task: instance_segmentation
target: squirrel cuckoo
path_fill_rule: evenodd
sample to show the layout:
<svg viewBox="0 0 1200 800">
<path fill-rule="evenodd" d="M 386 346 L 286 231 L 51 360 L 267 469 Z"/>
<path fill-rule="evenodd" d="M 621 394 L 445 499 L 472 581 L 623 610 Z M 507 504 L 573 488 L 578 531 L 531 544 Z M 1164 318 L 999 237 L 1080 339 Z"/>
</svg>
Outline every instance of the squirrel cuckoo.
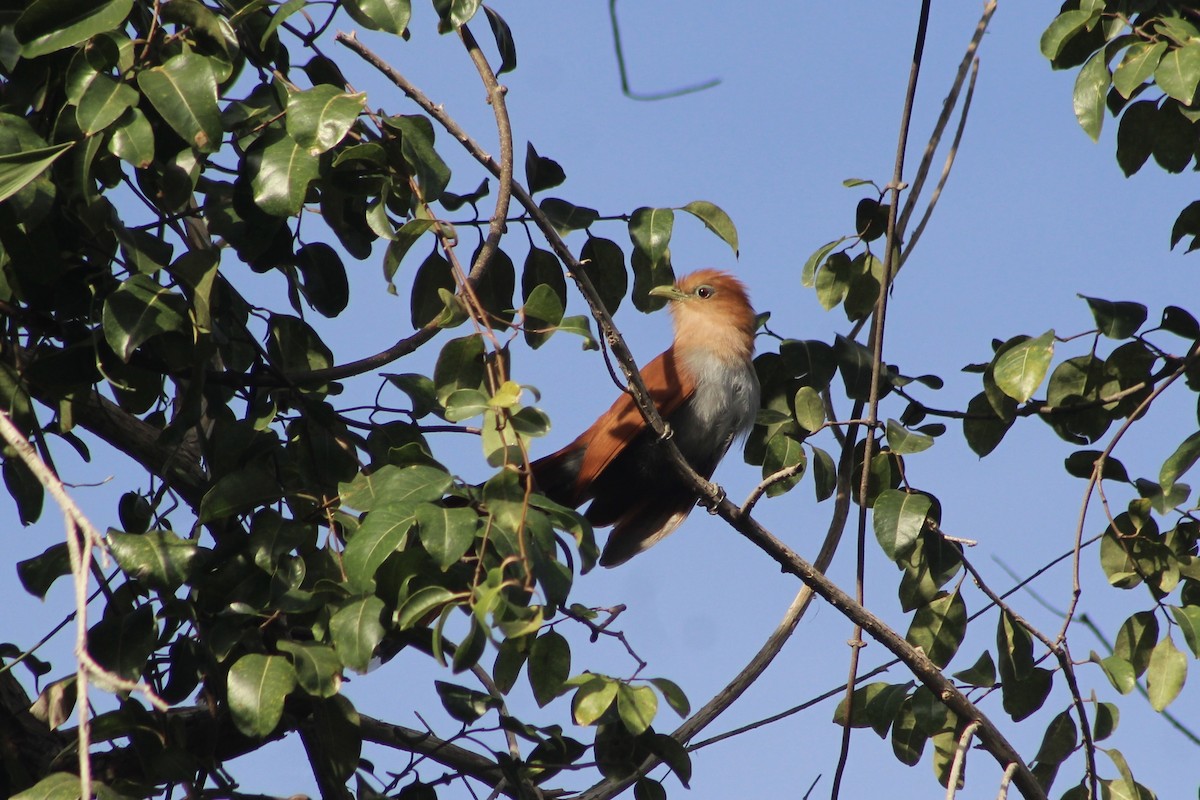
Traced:
<svg viewBox="0 0 1200 800">
<path fill-rule="evenodd" d="M 727 273 L 706 268 L 679 279 L 674 286 L 656 286 L 649 294 L 667 299 L 673 316 L 674 338 L 671 346 L 642 369 L 640 374 L 659 413 L 670 426 L 675 443 L 696 472 L 708 479 L 735 439 L 750 430 L 758 410 L 760 389 L 752 362 L 756 317 L 742 283 Z M 584 515 L 595 527 L 613 525 L 599 562 L 608 568 L 622 563 L 667 536 L 686 518 L 699 497 L 677 472 L 653 430 L 647 426 L 631 395 L 625 392 L 596 422 L 566 447 L 531 464 L 538 489 L 556 502 L 573 507 L 592 501 Z"/>
</svg>

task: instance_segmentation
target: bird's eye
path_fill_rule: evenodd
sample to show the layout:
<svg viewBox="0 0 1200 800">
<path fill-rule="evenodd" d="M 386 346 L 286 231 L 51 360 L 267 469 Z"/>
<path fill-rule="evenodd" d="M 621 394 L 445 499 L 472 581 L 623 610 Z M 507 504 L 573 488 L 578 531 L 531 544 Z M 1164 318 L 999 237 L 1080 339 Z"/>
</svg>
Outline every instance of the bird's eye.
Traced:
<svg viewBox="0 0 1200 800">
<path fill-rule="evenodd" d="M 708 285 L 702 285 L 696 289 L 696 296 L 702 299 L 707 299 L 713 296 L 715 293 L 714 289 Z"/>
</svg>

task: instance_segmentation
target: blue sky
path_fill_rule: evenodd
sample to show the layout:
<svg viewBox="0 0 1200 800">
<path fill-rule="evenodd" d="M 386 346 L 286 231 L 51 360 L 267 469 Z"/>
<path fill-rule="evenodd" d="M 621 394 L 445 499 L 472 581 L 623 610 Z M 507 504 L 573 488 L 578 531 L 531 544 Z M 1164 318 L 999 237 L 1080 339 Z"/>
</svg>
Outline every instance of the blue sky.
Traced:
<svg viewBox="0 0 1200 800">
<path fill-rule="evenodd" d="M 739 273 L 774 330 L 791 337 L 829 340 L 850 328 L 840 310 L 825 314 L 798 276 L 811 250 L 850 231 L 860 190 L 842 188 L 847 177 L 889 181 L 916 17 L 917 3 L 828 2 L 702 5 L 668 0 L 619 6 L 623 40 L 634 89 L 650 92 L 719 77 L 714 89 L 661 102 L 639 103 L 621 96 L 604 2 L 497 3 L 516 39 L 520 68 L 504 78 L 519 153 L 527 140 L 564 166 L 569 180 L 548 193 L 610 214 L 705 199 L 724 207 L 739 227 L 740 258 L 695 221 L 679 215 L 671 251 L 677 272 L 710 265 Z M 1166 304 L 1189 305 L 1195 296 L 1197 257 L 1168 251 L 1170 224 L 1195 191 L 1189 174 L 1169 177 L 1152 165 L 1128 181 L 1116 166 L 1112 120 L 1096 145 L 1078 127 L 1071 112 L 1072 73 L 1053 73 L 1038 51 L 1038 38 L 1058 4 L 1002 3 L 982 44 L 979 83 L 957 164 L 932 222 L 893 290 L 886 356 L 907 374 L 936 373 L 948 381 L 944 390 L 925 396 L 931 405 L 962 408 L 980 385 L 962 366 L 989 359 L 991 338 L 1086 331 L 1093 321 L 1076 293 L 1148 304 L 1152 321 Z M 698 707 L 736 673 L 776 625 L 799 585 L 720 521 L 698 510 L 674 536 L 617 570 L 593 572 L 576 582 L 576 601 L 599 606 L 628 605 L 618 624 L 649 665 L 643 675 L 672 677 Z M 1065 475 L 1061 460 L 1071 451 L 1047 427 L 1028 419 L 982 461 L 966 448 L 956 425 L 932 450 L 907 462 L 911 481 L 941 498 L 945 530 L 980 542 L 968 555 L 998 589 L 1010 585 L 995 559 L 1025 575 L 1071 546 L 1084 484 Z M 827 795 L 839 745 L 832 702 L 695 754 L 694 798 L 798 796 L 820 774 L 816 796 Z M 816 603 L 765 677 L 702 736 L 754 721 L 844 682 L 851 625 L 833 610 Z M 491 114 L 471 67 L 454 39 L 433 34 L 433 11 L 418 2 L 409 43 L 361 34 L 495 153 Z M 578 340 L 560 335 L 535 354 L 518 347 L 513 377 L 538 387 L 555 427 L 538 452 L 549 452 L 568 441 L 610 403 L 616 392 L 599 355 L 578 353 Z M 400 298 L 385 293 L 378 250 L 369 262 L 349 265 L 353 299 L 348 313 L 321 330 L 342 362 L 379 350 L 410 331 L 404 290 L 421 256 L 413 253 L 397 275 Z M 1138 697 L 1120 698 L 1121 726 L 1108 744 L 1124 752 L 1139 780 L 1167 799 L 1196 791 L 1195 771 L 1179 775 L 1178 764 L 1197 753 Z M 983 4 L 935 3 L 909 149 L 910 177 Z M 936 793 L 928 759 L 911 770 L 894 761 L 889 743 L 857 730 L 842 797 Z M 416 727 L 409 694 L 440 675 L 423 657 L 408 653 L 347 687 L 362 711 Z M 1150 476 L 1196 422 L 1192 397 L 1165 398 L 1117 454 L 1133 474 Z M 756 513 L 767 527 L 806 557 L 815 555 L 832 507 L 814 503 L 810 478 L 789 495 L 760 503 Z M 1112 636 L 1127 614 L 1147 607 L 1146 594 L 1108 589 L 1093 550 L 1083 556 L 1083 610 Z M 277 768 L 302 752 L 291 740 L 233 767 L 246 790 L 280 794 L 313 790 L 304 770 Z M 111 485 L 76 491 L 101 527 L 116 524 L 115 503 L 130 465 L 106 458 L 87 465 L 68 457 L 59 461 L 66 480 L 83 485 L 116 476 Z M 65 583 L 44 604 L 25 596 L 11 575 L 0 587 L 5 606 L 27 623 L 25 645 L 71 602 Z M 898 573 L 869 540 L 867 606 L 902 630 L 908 625 L 894 598 Z M 616 319 L 642 363 L 662 350 L 671 338 L 666 314 L 640 315 L 626 301 Z M 362 70 L 351 53 L 328 45 L 372 107 L 415 114 L 397 91 Z M 984 705 L 1030 759 L 1047 721 L 1067 703 L 1060 682 L 1036 724 L 1008 724 L 995 696 Z M 590 646 L 575 632 L 575 667 L 627 676 L 635 667 L 615 641 Z M 49 508 L 38 526 L 8 533 L 9 550 L 27 558 L 62 538 L 59 516 Z M 473 439 L 435 438 L 440 455 L 467 480 L 486 476 Z M 985 753 L 971 755 L 964 797 L 994 797 L 1000 771 Z M 734 452 L 716 473 L 732 499 L 743 499 L 759 476 Z M 994 615 L 976 624 L 951 668 L 962 669 L 994 641 Z M 471 191 L 483 176 L 441 136 L 441 151 L 455 170 L 451 191 Z M 1061 567 L 1041 577 L 1035 588 L 1053 604 L 1067 604 L 1071 572 Z M 515 702 L 539 723 L 566 720 L 567 699 L 538 712 L 519 690 Z M 1080 680 L 1102 700 L 1119 700 L 1097 668 L 1083 665 Z M 1200 719 L 1200 701 L 1193 686 L 1170 709 L 1183 720 Z M 1022 595 L 1015 602 L 1035 623 L 1057 631 L 1057 620 Z M 853 579 L 849 537 L 831 574 L 848 587 Z M 1077 627 L 1072 642 L 1077 661 L 1102 645 Z M 433 363 L 436 346 L 389 371 L 423 371 Z M 452 732 L 433 700 L 420 710 L 442 735 Z M 608 222 L 593 230 L 628 247 L 624 225 Z M 1055 797 L 1083 770 L 1077 757 L 1061 771 Z M 269 293 L 282 282 L 227 264 Z M 525 236 L 515 225 L 505 245 L 519 265 Z M 888 659 L 874 643 L 863 654 L 864 670 Z M 368 754 L 382 770 L 404 766 L 378 750 Z M 1102 512 L 1092 509 L 1085 534 L 1100 532 Z M 55 665 L 65 671 L 70 643 L 64 635 Z M 1062 345 L 1061 358 L 1086 352 L 1086 343 Z M 969 610 L 982 606 L 981 594 L 964 587 Z M 899 417 L 903 401 L 892 400 L 881 414 Z M 910 677 L 895 668 L 883 679 L 901 683 Z M 482 18 L 472 24 L 481 40 L 488 34 Z M 367 380 L 358 390 L 369 399 L 376 385 Z M 459 787 L 438 796 L 468 797 Z M 661 729 L 675 723 L 665 709 Z"/>
</svg>

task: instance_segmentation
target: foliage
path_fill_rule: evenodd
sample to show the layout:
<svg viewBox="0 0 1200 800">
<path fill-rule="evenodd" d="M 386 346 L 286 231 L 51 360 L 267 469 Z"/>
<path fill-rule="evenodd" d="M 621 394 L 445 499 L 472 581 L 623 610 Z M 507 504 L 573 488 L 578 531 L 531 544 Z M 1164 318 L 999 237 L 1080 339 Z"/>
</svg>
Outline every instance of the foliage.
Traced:
<svg viewBox="0 0 1200 800">
<path fill-rule="evenodd" d="M 572 588 L 598 557 L 593 532 L 584 517 L 539 495 L 528 473 L 530 442 L 550 427 L 533 388 L 518 381 L 518 362 L 560 333 L 597 348 L 589 318 L 567 315 L 569 271 L 623 370 L 631 363 L 610 318 L 624 303 L 646 313 L 662 304 L 648 290 L 674 278 L 669 248 L 675 224 L 700 224 L 737 254 L 738 230 L 721 207 L 704 200 L 609 215 L 558 196 L 568 169 L 527 144 L 520 181 L 497 79 L 470 30 L 488 25 L 501 73 L 517 68 L 516 39 L 500 14 L 475 2 L 435 0 L 439 30 L 463 42 L 500 121 L 501 160 L 493 161 L 437 106 L 352 36 L 334 60 L 329 29 L 346 23 L 408 39 L 409 0 L 243 3 L 36 0 L 2 19 L 0 138 L 0 308 L 5 320 L 0 377 L 1 408 L 47 460 L 52 436 L 87 457 L 102 442 L 144 467 L 115 509 L 121 525 L 96 542 L 84 530 L 16 568 L 24 589 L 40 597 L 71 572 L 87 574 L 95 545 L 117 563 L 87 642 L 95 662 L 46 685 L 33 708 L 45 757 L 4 773 L 4 793 L 64 797 L 80 789 L 61 756 L 73 745 L 54 731 L 71 716 L 81 678 L 114 690 L 115 702 L 91 718 L 91 741 L 119 743 L 90 752 L 101 794 L 142 797 L 172 789 L 229 791 L 224 762 L 299 731 L 323 795 L 352 796 L 436 796 L 435 782 L 472 781 L 513 797 L 532 797 L 576 771 L 606 797 L 635 782 L 635 797 L 665 795 L 644 765 L 663 762 L 686 787 L 691 775 L 688 735 L 663 733 L 673 716 L 690 717 L 693 704 L 669 678 L 598 674 L 561 631 L 578 624 L 598 639 L 611 621 L 572 600 Z M 1200 457 L 1200 434 L 1187 429 L 1156 477 L 1131 477 L 1113 451 L 1165 391 L 1200 391 L 1200 323 L 1180 306 L 1154 313 L 1137 302 L 1084 297 L 1096 328 L 1064 337 L 1049 329 L 999 340 L 967 371 L 980 376 L 979 391 L 964 409 L 937 409 L 938 375 L 909 375 L 860 340 L 914 242 L 899 246 L 918 188 L 901 211 L 898 185 L 848 181 L 862 196 L 845 234 L 814 251 L 800 277 L 827 310 L 841 308 L 854 328 L 830 341 L 790 339 L 763 323 L 762 408 L 744 457 L 763 471 L 758 496 L 784 497 L 811 473 L 815 496 L 841 516 L 869 513 L 879 548 L 898 567 L 898 603 L 910 615 L 906 632 L 884 631 L 851 597 L 834 604 L 906 663 L 916 680 L 850 684 L 833 721 L 876 731 L 909 766 L 929 756 L 943 785 L 959 774 L 958 742 L 976 733 L 995 759 L 1017 763 L 1020 791 L 1035 797 L 1071 771 L 1066 797 L 1146 795 L 1119 750 L 1106 750 L 1117 777 L 1101 778 L 1094 759 L 1120 718 L 1116 706 L 1091 700 L 1079 683 L 1101 675 L 1124 695 L 1140 687 L 1160 712 L 1182 692 L 1191 656 L 1200 656 L 1200 565 L 1191 488 L 1181 480 Z M 1146 591 L 1147 607 L 1125 620 L 1113 648 L 1086 675 L 1067 647 L 1073 607 L 1058 638 L 1039 632 L 995 593 L 941 526 L 941 502 L 910 468 L 958 424 L 970 449 L 986 457 L 1025 418 L 1041 419 L 1066 445 L 1065 469 L 1095 491 L 1129 499 L 1096 533 L 1099 564 L 1115 589 Z M 1117 161 L 1131 175 L 1150 159 L 1179 173 L 1195 155 L 1200 34 L 1188 17 L 1139 3 L 1087 0 L 1065 6 L 1041 41 L 1055 68 L 1080 68 L 1073 103 L 1083 129 L 1097 138 L 1106 109 L 1121 117 Z M 443 739 L 370 717 L 342 693 L 342 682 L 410 647 L 446 670 L 430 688 L 462 730 Z M 413 332 L 370 358 L 346 362 L 323 340 L 323 322 L 346 313 L 352 291 L 407 291 Z M 2 474 L 24 525 L 43 516 L 46 483 L 10 441 Z M 436 429 L 477 436 L 488 477 L 472 484 L 447 469 L 427 434 Z M 361 62 L 391 78 L 417 106 L 396 114 L 372 109 L 343 75 Z M 1001 735 L 1000 711 L 1016 726 L 1041 708 L 1056 709 L 1034 758 L 1019 759 Z M 538 707 L 561 702 L 564 726 L 523 720 L 506 702 L 523 673 Z M 828 600 L 836 587 L 783 545 L 747 535 Z M 492 201 L 469 262 L 447 214 Z M 995 643 L 966 668 L 944 676 L 972 624 L 995 627 Z M 738 530 L 752 529 L 751 500 L 740 510 L 717 495 L 706 498 Z M 379 770 L 360 755 L 367 741 L 413 755 Z M 1200 241 L 1200 204 L 1177 219 L 1171 241 Z M 462 143 L 481 173 L 459 179 L 444 153 Z M 383 264 L 373 288 L 347 271 L 346 258 Z M 436 346 L 432 369 L 379 372 Z M 364 412 L 337 399 L 374 386 L 376 402 Z M 522 258 L 504 236 L 506 222 L 530 232 Z M 253 274 L 277 276 L 285 290 L 258 297 Z M 36 657 L 6 645 L 4 658 L 44 672 Z M 588 237 L 576 256 L 561 238 L 574 230 Z M 629 247 L 599 235 L 624 225 Z M 374 413 L 398 402 L 406 408 L 382 423 Z M 175 706 L 169 715 L 148 712 L 149 698 Z"/>
</svg>

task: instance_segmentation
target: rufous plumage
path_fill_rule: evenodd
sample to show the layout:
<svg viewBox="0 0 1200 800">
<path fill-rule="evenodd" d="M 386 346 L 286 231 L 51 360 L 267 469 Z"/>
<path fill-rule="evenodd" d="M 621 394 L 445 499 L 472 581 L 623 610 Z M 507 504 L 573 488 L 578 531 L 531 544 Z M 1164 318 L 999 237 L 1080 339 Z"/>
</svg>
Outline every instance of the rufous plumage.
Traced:
<svg viewBox="0 0 1200 800">
<path fill-rule="evenodd" d="M 733 442 L 752 427 L 759 405 L 759 383 L 752 363 L 756 318 L 743 284 L 728 273 L 707 268 L 680 278 L 673 286 L 658 286 L 649 293 L 667 299 L 673 316 L 674 338 L 671 346 L 642 369 L 640 374 L 658 411 L 670 427 L 675 443 L 696 472 L 708 479 Z M 595 527 L 613 525 L 599 563 L 609 567 L 620 564 L 661 540 L 679 526 L 699 499 L 671 462 L 665 446 L 645 422 L 631 395 L 625 392 L 595 423 L 564 448 L 531 464 L 538 489 L 555 501 L 574 508 L 590 500 L 585 516 Z"/>
</svg>

